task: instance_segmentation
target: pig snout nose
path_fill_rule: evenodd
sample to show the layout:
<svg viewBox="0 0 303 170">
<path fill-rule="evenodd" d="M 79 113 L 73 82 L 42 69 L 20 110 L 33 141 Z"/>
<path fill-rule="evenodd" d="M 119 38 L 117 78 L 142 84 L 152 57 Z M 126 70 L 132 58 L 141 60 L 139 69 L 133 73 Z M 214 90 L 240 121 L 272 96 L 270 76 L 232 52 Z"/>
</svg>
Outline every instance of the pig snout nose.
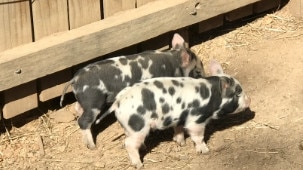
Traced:
<svg viewBox="0 0 303 170">
<path fill-rule="evenodd" d="M 250 106 L 251 101 L 250 97 L 246 95 L 244 98 L 244 100 L 247 108 L 248 107 Z"/>
</svg>

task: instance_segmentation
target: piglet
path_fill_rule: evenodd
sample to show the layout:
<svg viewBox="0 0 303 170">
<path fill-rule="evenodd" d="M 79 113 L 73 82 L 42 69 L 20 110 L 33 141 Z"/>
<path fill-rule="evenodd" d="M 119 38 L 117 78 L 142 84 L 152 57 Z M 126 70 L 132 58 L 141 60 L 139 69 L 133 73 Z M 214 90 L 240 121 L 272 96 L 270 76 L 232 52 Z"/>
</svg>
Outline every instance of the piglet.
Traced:
<svg viewBox="0 0 303 170">
<path fill-rule="evenodd" d="M 211 77 L 195 79 L 190 77 L 168 78 L 154 78 L 137 83 L 131 87 L 127 87 L 116 95 L 116 99 L 112 106 L 100 119 L 102 119 L 113 111 L 118 121 L 125 130 L 126 137 L 125 142 L 125 147 L 129 155 L 130 160 L 132 164 L 139 168 L 143 166 L 139 154 L 139 147 L 144 144 L 145 139 L 151 130 L 163 130 L 173 126 L 174 130 L 174 140 L 181 145 L 185 145 L 184 136 L 184 128 L 195 144 L 196 153 L 207 153 L 209 150 L 204 141 L 204 134 L 205 128 L 210 120 L 220 118 L 228 114 L 240 112 L 249 107 L 250 103 L 250 99 L 243 90 L 238 80 L 224 73 L 220 64 L 213 62 L 210 68 L 212 76 Z"/>
</svg>

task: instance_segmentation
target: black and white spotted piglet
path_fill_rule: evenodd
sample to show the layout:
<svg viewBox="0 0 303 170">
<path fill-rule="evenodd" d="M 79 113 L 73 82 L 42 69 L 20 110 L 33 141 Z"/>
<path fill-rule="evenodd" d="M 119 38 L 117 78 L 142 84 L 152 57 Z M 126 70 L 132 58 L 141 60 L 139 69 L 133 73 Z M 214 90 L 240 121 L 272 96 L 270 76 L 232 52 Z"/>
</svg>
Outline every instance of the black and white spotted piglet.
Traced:
<svg viewBox="0 0 303 170">
<path fill-rule="evenodd" d="M 101 119 L 110 113 L 114 111 L 117 119 L 125 130 L 126 137 L 125 142 L 125 146 L 128 152 L 132 164 L 139 168 L 143 165 L 140 159 L 138 148 L 142 145 L 144 145 L 144 141 L 150 130 L 157 129 L 161 130 L 170 127 L 174 127 L 174 140 L 181 145 L 185 144 L 183 128 L 188 132 L 196 147 L 196 152 L 201 153 L 207 153 L 209 150 L 204 141 L 204 131 L 205 127 L 210 120 L 219 118 L 227 114 L 239 112 L 249 107 L 250 99 L 244 92 L 239 82 L 234 78 L 228 75 L 224 74 L 220 64 L 213 62 L 211 65 L 211 72 L 213 76 L 206 78 L 193 79 L 188 77 L 178 78 L 153 78 L 136 84 L 123 90 L 116 96 L 116 100 L 108 112 L 101 117 Z"/>
<path fill-rule="evenodd" d="M 73 89 L 73 92 L 77 100 L 76 109 L 80 116 L 78 120 L 78 123 L 83 134 L 84 143 L 91 149 L 95 148 L 95 143 L 94 143 L 91 131 L 91 126 L 95 121 L 98 115 L 106 110 L 114 100 L 116 94 L 126 87 L 145 79 L 156 77 L 179 77 L 188 76 L 197 78 L 205 76 L 202 62 L 187 48 L 185 48 L 185 43 L 183 38 L 179 34 L 175 34 L 172 41 L 172 49 L 165 51 L 148 51 L 138 54 L 117 57 L 104 60 L 91 64 L 78 71 L 70 82 Z M 68 85 L 67 85 L 61 98 L 61 106 L 62 104 L 64 94 Z"/>
</svg>

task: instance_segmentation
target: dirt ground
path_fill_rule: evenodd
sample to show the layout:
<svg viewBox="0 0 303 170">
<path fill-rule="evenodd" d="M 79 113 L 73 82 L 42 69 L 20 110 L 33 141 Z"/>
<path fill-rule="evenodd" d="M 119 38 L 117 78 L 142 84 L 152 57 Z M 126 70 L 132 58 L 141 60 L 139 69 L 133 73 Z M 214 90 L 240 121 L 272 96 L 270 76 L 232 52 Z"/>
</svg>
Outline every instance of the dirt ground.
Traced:
<svg viewBox="0 0 303 170">
<path fill-rule="evenodd" d="M 145 169 L 293 169 L 303 169 L 303 39 L 303 20 L 295 19 L 282 10 L 256 19 L 234 29 L 235 26 L 216 30 L 214 34 L 208 34 L 201 37 L 202 41 L 192 48 L 203 61 L 206 68 L 209 61 L 215 59 L 222 64 L 226 72 L 236 77 L 242 84 L 243 88 L 250 96 L 252 100 L 250 111 L 230 116 L 224 119 L 212 122 L 207 128 L 205 138 L 211 152 L 203 156 L 195 153 L 193 142 L 187 137 L 185 146 L 181 147 L 172 141 L 173 130 L 160 131 L 152 133 L 146 140 L 147 150 L 141 153 Z M 72 104 L 60 110 L 37 111 L 39 116 L 24 117 L 7 120 L 1 123 L 0 148 L 0 169 L 132 169 L 126 151 L 121 147 L 124 140 L 123 131 L 113 116 L 106 119 L 99 127 L 95 127 L 97 136 L 97 149 L 89 150 L 83 145 L 80 132 L 73 113 Z M 71 115 L 70 122 L 60 123 L 59 117 L 66 119 L 67 115 Z"/>
</svg>

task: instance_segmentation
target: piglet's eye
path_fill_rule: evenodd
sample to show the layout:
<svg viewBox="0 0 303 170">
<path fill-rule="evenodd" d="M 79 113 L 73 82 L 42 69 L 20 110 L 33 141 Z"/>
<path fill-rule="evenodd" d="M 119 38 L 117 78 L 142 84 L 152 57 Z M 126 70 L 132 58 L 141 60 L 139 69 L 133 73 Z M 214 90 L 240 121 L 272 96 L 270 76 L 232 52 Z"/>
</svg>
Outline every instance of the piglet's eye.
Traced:
<svg viewBox="0 0 303 170">
<path fill-rule="evenodd" d="M 235 95 L 238 97 L 240 97 L 241 92 L 242 94 L 242 89 L 238 84 L 235 89 Z"/>
</svg>

